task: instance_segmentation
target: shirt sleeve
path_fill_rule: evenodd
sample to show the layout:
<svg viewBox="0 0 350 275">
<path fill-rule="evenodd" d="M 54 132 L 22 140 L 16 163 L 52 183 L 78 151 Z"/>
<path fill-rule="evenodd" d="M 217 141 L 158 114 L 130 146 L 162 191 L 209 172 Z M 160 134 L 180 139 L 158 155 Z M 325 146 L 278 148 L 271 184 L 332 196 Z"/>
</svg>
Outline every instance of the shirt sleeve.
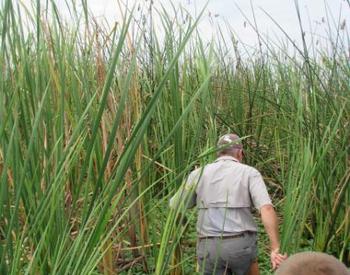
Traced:
<svg viewBox="0 0 350 275">
<path fill-rule="evenodd" d="M 255 208 L 259 209 L 259 211 L 261 207 L 265 205 L 272 205 L 272 203 L 265 184 L 261 174 L 256 170 L 255 169 L 250 173 L 249 180 L 249 190 L 251 198 Z"/>
<path fill-rule="evenodd" d="M 198 173 L 194 170 L 188 177 L 186 181 L 184 183 L 170 200 L 169 204 L 170 208 L 175 209 L 180 208 L 178 207 L 185 208 L 185 209 L 194 207 L 196 204 L 196 187 L 199 180 Z"/>
</svg>

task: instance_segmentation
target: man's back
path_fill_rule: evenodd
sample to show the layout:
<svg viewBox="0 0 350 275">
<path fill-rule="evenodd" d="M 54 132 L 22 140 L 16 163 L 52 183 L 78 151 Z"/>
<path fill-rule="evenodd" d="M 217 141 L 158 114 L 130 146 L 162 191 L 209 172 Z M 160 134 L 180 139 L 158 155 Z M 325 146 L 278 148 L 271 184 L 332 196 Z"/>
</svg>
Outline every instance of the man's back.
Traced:
<svg viewBox="0 0 350 275">
<path fill-rule="evenodd" d="M 218 153 L 219 157 L 214 163 L 207 165 L 202 169 L 197 169 L 190 174 L 185 183 L 170 200 L 170 207 L 179 211 L 198 205 L 197 231 L 198 235 L 197 249 L 198 263 L 203 274 L 231 274 L 242 275 L 251 270 L 257 271 L 257 227 L 251 213 L 251 207 L 255 206 L 259 211 L 264 225 L 269 236 L 271 247 L 271 261 L 273 269 L 287 257 L 279 253 L 278 220 L 270 199 L 261 174 L 254 168 L 240 163 L 243 159 L 243 147 L 238 136 L 234 134 L 228 134 L 221 137 L 218 142 Z"/>
<path fill-rule="evenodd" d="M 187 182 L 196 185 L 196 203 L 199 210 L 197 225 L 197 231 L 200 236 L 220 236 L 235 235 L 242 232 L 257 232 L 257 227 L 251 213 L 251 207 L 254 206 L 258 208 L 263 205 L 272 204 L 260 173 L 254 168 L 239 162 L 234 157 L 228 156 L 222 156 L 212 163 L 207 165 L 202 169 L 198 169 L 191 173 Z"/>
<path fill-rule="evenodd" d="M 198 208 L 218 208 L 216 207 L 232 208 L 251 207 L 251 200 L 249 194 L 249 180 L 250 176 L 253 172 L 253 168 L 240 163 L 232 157 L 224 156 L 219 158 L 214 162 L 205 166 L 204 171 L 196 171 L 200 174 L 200 179 L 198 183 L 196 191 L 197 195 L 197 204 Z"/>
</svg>

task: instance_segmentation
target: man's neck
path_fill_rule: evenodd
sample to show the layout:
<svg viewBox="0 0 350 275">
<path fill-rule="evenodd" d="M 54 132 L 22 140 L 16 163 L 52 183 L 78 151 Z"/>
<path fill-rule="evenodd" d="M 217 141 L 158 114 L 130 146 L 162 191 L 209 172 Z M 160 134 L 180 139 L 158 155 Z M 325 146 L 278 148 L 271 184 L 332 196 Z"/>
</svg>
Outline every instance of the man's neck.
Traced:
<svg viewBox="0 0 350 275">
<path fill-rule="evenodd" d="M 233 158 L 235 161 L 240 162 L 242 161 L 236 156 L 225 154 L 221 155 L 219 155 L 218 158 L 222 158 L 226 157 Z"/>
</svg>

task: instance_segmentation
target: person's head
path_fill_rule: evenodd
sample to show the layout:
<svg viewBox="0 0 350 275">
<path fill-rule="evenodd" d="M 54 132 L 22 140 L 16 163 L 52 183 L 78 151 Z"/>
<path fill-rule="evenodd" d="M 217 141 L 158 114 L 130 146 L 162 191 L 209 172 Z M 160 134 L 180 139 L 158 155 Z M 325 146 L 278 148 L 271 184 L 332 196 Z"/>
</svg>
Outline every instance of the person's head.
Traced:
<svg viewBox="0 0 350 275">
<path fill-rule="evenodd" d="M 349 275 L 350 273 L 347 269 L 344 264 L 332 256 L 324 253 L 316 252 L 302 252 L 293 255 L 283 262 L 277 270 L 275 275 L 324 275 Z"/>
<path fill-rule="evenodd" d="M 237 159 L 237 160 L 242 161 L 243 157 L 243 146 L 241 140 L 239 136 L 233 133 L 229 134 L 226 134 L 219 138 L 217 145 L 220 148 L 218 152 L 218 156 L 231 156 Z"/>
</svg>

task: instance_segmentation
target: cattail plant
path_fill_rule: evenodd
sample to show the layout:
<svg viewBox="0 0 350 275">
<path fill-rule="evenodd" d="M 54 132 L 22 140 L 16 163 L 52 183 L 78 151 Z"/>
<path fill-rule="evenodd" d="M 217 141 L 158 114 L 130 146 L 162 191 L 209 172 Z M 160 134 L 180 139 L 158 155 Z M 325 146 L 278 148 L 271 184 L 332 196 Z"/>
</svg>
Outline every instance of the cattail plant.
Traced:
<svg viewBox="0 0 350 275">
<path fill-rule="evenodd" d="M 6 0 L 1 3 L 0 98 L 0 274 L 193 274 L 196 265 L 195 248 L 195 210 L 186 212 L 168 209 L 169 199 L 184 182 L 190 171 L 215 159 L 217 137 L 223 133 L 234 132 L 245 137 L 246 162 L 259 168 L 263 175 L 281 219 L 281 242 L 283 251 L 290 253 L 306 250 L 329 252 L 349 266 L 350 219 L 349 160 L 350 115 L 348 49 L 349 39 L 346 25 L 339 24 L 335 41 L 329 38 L 330 49 L 310 48 L 304 40 L 301 48 L 294 44 L 294 53 L 270 42 L 259 34 L 260 48 L 253 53 L 240 48 L 232 31 L 230 41 L 222 35 L 223 28 L 210 42 L 204 40 L 197 28 L 205 9 L 194 19 L 184 10 L 173 6 L 173 11 L 148 7 L 149 15 L 144 25 L 135 14 L 137 7 L 129 9 L 119 6 L 123 14 L 121 21 L 109 27 L 98 22 L 90 13 L 87 3 L 83 1 L 81 13 L 74 1 L 67 3 L 71 20 L 61 15 L 55 1 L 35 1 L 30 8 L 14 1 Z M 266 239 L 262 234 L 259 259 L 262 274 L 270 274 Z"/>
</svg>

